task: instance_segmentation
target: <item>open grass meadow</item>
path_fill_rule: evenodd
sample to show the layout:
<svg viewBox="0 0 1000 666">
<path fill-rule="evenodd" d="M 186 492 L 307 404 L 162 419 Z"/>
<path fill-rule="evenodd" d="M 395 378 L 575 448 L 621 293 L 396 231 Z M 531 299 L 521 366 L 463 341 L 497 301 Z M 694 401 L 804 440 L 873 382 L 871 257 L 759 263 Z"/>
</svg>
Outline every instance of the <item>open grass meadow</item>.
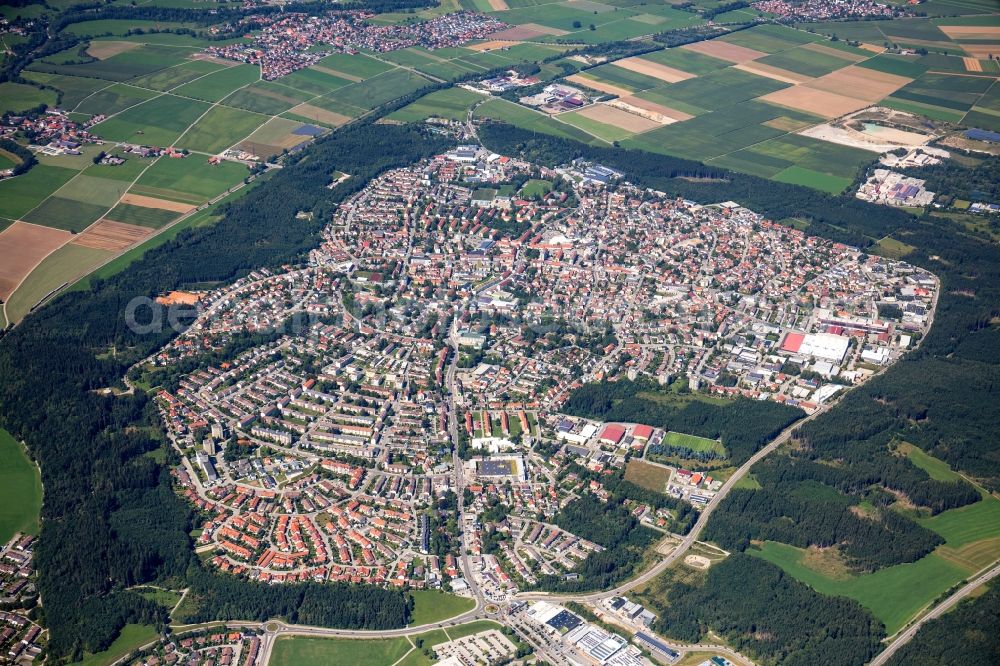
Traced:
<svg viewBox="0 0 1000 666">
<path fill-rule="evenodd" d="M 62 93 L 60 105 L 64 109 L 73 109 L 84 99 L 98 90 L 107 86 L 108 82 L 95 79 L 60 75 L 41 72 L 33 72 L 25 71 L 23 75 L 25 79 L 56 88 Z"/>
<path fill-rule="evenodd" d="M 461 88 L 454 87 L 431 93 L 387 116 L 388 119 L 406 122 L 419 122 L 431 117 L 440 117 L 455 120 L 465 120 L 468 110 L 473 104 L 484 99 L 484 95 Z"/>
<path fill-rule="evenodd" d="M 479 620 L 452 627 L 428 631 L 408 638 L 368 639 L 282 637 L 275 644 L 268 666 L 296 666 L 318 664 L 381 666 L 431 666 L 435 660 L 424 655 L 423 649 L 488 630 L 502 628 L 498 623 L 488 620 Z M 415 647 L 417 640 L 421 641 L 422 648 Z"/>
<path fill-rule="evenodd" d="M 37 535 L 39 531 L 39 516 L 42 500 L 42 486 L 39 472 L 34 462 L 29 459 L 23 447 L 6 431 L 0 428 L 0 543 L 5 543 L 17 532 Z"/>
<path fill-rule="evenodd" d="M 414 597 L 414 606 L 410 626 L 415 626 L 442 621 L 471 610 L 476 605 L 472 599 L 434 590 L 412 590 L 410 594 Z"/>
<path fill-rule="evenodd" d="M 82 661 L 78 662 L 79 666 L 110 666 L 138 648 L 155 640 L 157 636 L 156 628 L 150 625 L 128 624 L 122 628 L 119 636 L 106 651 L 93 654 L 85 653 Z"/>
<path fill-rule="evenodd" d="M 53 290 L 58 288 L 65 283 L 70 283 L 91 271 L 114 255 L 112 251 L 87 247 L 68 243 L 50 254 L 26 277 L 24 281 L 11 295 L 6 304 L 6 314 L 11 322 L 18 322 L 26 316 L 36 304 Z"/>
<path fill-rule="evenodd" d="M 272 666 L 300 666 L 304 664 L 353 664 L 369 666 L 391 666 L 414 648 L 407 638 L 397 638 L 377 640 L 326 638 L 282 637 L 275 642 L 269 663 Z"/>
</svg>

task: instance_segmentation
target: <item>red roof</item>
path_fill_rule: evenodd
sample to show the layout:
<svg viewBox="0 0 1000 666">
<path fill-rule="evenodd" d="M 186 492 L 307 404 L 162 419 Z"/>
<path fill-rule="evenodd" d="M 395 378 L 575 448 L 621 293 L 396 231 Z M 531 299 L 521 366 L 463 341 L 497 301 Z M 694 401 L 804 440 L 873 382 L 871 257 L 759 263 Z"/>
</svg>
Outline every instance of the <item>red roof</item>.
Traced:
<svg viewBox="0 0 1000 666">
<path fill-rule="evenodd" d="M 609 441 L 617 445 L 625 435 L 625 429 L 621 425 L 611 424 L 606 426 L 600 437 L 601 440 Z"/>
<path fill-rule="evenodd" d="M 651 426 L 645 425 L 637 425 L 633 431 L 633 437 L 641 439 L 648 439 L 652 436 L 653 429 Z"/>
<path fill-rule="evenodd" d="M 788 333 L 781 347 L 782 350 L 794 353 L 798 352 L 805 336 L 801 333 Z"/>
</svg>

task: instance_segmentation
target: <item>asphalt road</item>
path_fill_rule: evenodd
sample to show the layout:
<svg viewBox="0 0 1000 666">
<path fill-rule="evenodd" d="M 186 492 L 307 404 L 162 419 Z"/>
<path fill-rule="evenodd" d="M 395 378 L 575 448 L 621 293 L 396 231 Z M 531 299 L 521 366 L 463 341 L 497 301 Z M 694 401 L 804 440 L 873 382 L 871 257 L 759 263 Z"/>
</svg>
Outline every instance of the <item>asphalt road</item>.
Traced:
<svg viewBox="0 0 1000 666">
<path fill-rule="evenodd" d="M 895 638 L 884 651 L 877 656 L 870 662 L 870 666 L 881 666 L 887 663 L 893 655 L 913 638 L 924 624 L 941 616 L 979 587 L 1000 574 L 1000 564 L 997 564 L 965 585 Z"/>
<path fill-rule="evenodd" d="M 784 430 L 767 445 L 752 456 L 725 482 L 718 492 L 704 507 L 696 523 L 675 549 L 656 565 L 641 575 L 611 590 L 581 595 L 557 595 L 542 593 L 526 593 L 517 595 L 517 599 L 527 600 L 574 601 L 582 602 L 589 601 L 598 601 L 602 599 L 623 594 L 650 581 L 683 556 L 697 540 L 707 524 L 712 513 L 739 481 L 743 477 L 747 474 L 752 466 L 789 440 L 794 430 L 817 417 L 826 411 L 827 407 L 821 407 L 816 411 L 791 425 Z"/>
</svg>

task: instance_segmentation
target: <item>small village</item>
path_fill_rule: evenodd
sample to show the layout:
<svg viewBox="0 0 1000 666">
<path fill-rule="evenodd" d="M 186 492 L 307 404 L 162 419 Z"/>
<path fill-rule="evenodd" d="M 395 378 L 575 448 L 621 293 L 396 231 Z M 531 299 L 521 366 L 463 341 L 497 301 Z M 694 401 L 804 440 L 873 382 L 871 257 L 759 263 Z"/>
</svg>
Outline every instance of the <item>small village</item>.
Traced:
<svg viewBox="0 0 1000 666">
<path fill-rule="evenodd" d="M 356 53 L 361 49 L 378 52 L 387 52 L 419 45 L 431 50 L 461 45 L 471 40 L 484 38 L 509 26 L 492 17 L 472 12 L 459 12 L 424 21 L 395 25 L 378 25 L 365 21 L 373 16 L 369 11 L 327 12 L 319 16 L 302 13 L 285 13 L 269 16 L 253 16 L 233 25 L 215 30 L 219 34 L 241 35 L 250 29 L 259 30 L 250 41 L 210 47 L 204 51 L 207 55 L 260 66 L 262 79 L 271 81 L 314 64 L 330 53 Z"/>
<path fill-rule="evenodd" d="M 35 586 L 33 560 L 35 537 L 18 532 L 0 549 L 0 585 L 2 592 L 0 599 L 3 609 L 0 613 L 0 663 L 32 664 L 44 654 L 45 631 L 38 621 L 39 595 Z"/>
</svg>

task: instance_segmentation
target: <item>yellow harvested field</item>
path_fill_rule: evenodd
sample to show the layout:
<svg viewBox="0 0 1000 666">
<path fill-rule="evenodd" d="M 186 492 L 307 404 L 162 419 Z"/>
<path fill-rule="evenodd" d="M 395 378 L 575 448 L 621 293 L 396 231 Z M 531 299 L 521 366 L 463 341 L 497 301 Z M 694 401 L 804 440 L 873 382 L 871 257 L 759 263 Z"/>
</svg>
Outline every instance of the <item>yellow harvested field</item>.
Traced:
<svg viewBox="0 0 1000 666">
<path fill-rule="evenodd" d="M 968 40 L 990 40 L 1000 38 L 1000 26 L 954 26 L 940 25 L 937 27 L 949 37 L 957 41 Z"/>
<path fill-rule="evenodd" d="M 869 43 L 861 43 L 860 48 L 877 54 L 881 54 L 886 50 L 884 46 L 881 46 Z"/>
<path fill-rule="evenodd" d="M 810 88 L 848 96 L 871 103 L 883 99 L 913 80 L 905 77 L 856 66 L 849 66 L 818 78 L 804 85 Z"/>
<path fill-rule="evenodd" d="M 358 76 L 339 71 L 334 69 L 319 65 L 312 65 L 310 69 L 354 82 L 360 82 L 364 80 L 363 78 Z"/>
<path fill-rule="evenodd" d="M 646 113 L 651 119 L 656 120 L 662 124 L 667 124 L 687 120 L 693 118 L 693 115 L 659 104 L 634 96 L 626 96 L 612 102 L 615 106 L 636 109 Z"/>
<path fill-rule="evenodd" d="M 503 0 L 488 0 L 490 6 L 492 10 L 497 11 L 501 11 L 508 10 L 509 8 L 508 4 Z"/>
<path fill-rule="evenodd" d="M 857 63 L 868 59 L 868 56 L 851 53 L 817 43 L 810 43 L 800 47 L 814 52 L 842 59 L 849 62 Z"/>
<path fill-rule="evenodd" d="M 628 70 L 659 79 L 669 83 L 674 83 L 686 80 L 691 78 L 695 78 L 695 75 L 681 70 L 637 57 L 629 57 L 614 62 L 614 65 L 624 68 Z"/>
<path fill-rule="evenodd" d="M 67 231 L 16 221 L 0 233 L 0 257 L 4 257 L 0 264 L 0 299 L 6 300 L 26 276 L 49 254 L 70 240 L 74 235 Z"/>
<path fill-rule="evenodd" d="M 799 111 L 804 111 L 828 119 L 832 119 L 869 106 L 870 102 L 839 94 L 813 88 L 806 85 L 799 85 L 780 90 L 760 97 L 759 100 Z"/>
<path fill-rule="evenodd" d="M 601 81 L 589 78 L 579 74 L 575 74 L 564 78 L 564 80 L 596 90 L 610 94 L 621 96 L 627 96 L 632 94 L 632 91 Z"/>
<path fill-rule="evenodd" d="M 983 71 L 981 63 L 977 59 L 968 57 L 964 57 L 963 61 L 966 71 L 975 72 L 981 72 Z"/>
<path fill-rule="evenodd" d="M 308 118 L 317 122 L 339 127 L 352 119 L 351 117 L 324 109 L 307 103 L 304 103 L 289 110 L 289 113 Z M 294 135 L 296 142 L 290 145 L 296 145 L 306 138 L 298 135 Z"/>
<path fill-rule="evenodd" d="M 743 63 L 769 55 L 763 52 L 738 45 L 716 40 L 706 40 L 681 46 L 681 48 L 735 63 Z"/>
<path fill-rule="evenodd" d="M 620 128 L 630 132 L 639 133 L 661 126 L 661 124 L 653 120 L 633 114 L 621 109 L 604 104 L 595 104 L 578 111 L 578 115 L 606 124 Z"/>
<path fill-rule="evenodd" d="M 752 62 L 735 64 L 732 68 L 779 81 L 792 84 L 802 83 L 813 80 L 811 77 L 768 65 L 762 63 Z"/>
<path fill-rule="evenodd" d="M 141 44 L 137 42 L 117 41 L 93 41 L 87 49 L 85 53 L 99 60 L 104 60 L 113 56 L 138 48 Z"/>
<path fill-rule="evenodd" d="M 140 241 L 151 234 L 153 230 L 149 228 L 102 219 L 75 237 L 71 244 L 85 247 L 113 251 L 121 251 Z"/>
<path fill-rule="evenodd" d="M 966 53 L 975 58 L 984 60 L 996 55 L 1000 55 L 1000 42 L 995 43 L 979 44 L 961 43 L 959 44 Z"/>
<path fill-rule="evenodd" d="M 127 193 L 120 199 L 121 203 L 127 204 L 140 207 L 158 209 L 181 213 L 187 213 L 197 208 L 192 205 L 163 199 L 147 196 Z"/>
<path fill-rule="evenodd" d="M 464 47 L 477 51 L 488 51 L 517 45 L 523 43 L 519 41 L 495 39 L 477 44 L 468 44 Z"/>
</svg>

